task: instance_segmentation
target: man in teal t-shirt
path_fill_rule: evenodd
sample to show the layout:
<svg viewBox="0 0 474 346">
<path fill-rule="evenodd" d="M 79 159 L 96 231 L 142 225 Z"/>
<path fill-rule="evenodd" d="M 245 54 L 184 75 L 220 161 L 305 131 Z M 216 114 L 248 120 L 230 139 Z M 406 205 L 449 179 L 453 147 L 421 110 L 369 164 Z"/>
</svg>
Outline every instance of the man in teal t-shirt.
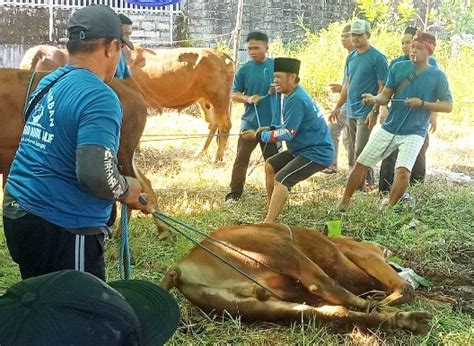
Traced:
<svg viewBox="0 0 474 346">
<path fill-rule="evenodd" d="M 288 197 L 289 190 L 297 183 L 328 167 L 334 161 L 334 148 L 329 129 L 321 112 L 308 94 L 299 84 L 299 77 L 300 61 L 292 58 L 276 58 L 274 71 L 276 91 L 284 95 L 282 109 L 277 112 L 281 120 L 279 124 L 271 128 L 263 128 L 259 131 L 250 130 L 242 133 L 242 137 L 246 139 L 255 139 L 261 143 L 269 143 L 286 142 L 287 149 L 267 159 L 265 167 L 268 204 L 268 211 L 264 223 L 275 223 Z"/>
<path fill-rule="evenodd" d="M 279 99 L 275 93 L 270 93 L 270 89 L 272 84 L 274 63 L 273 59 L 267 57 L 268 45 L 268 36 L 261 32 L 250 32 L 247 37 L 247 50 L 251 60 L 244 64 L 238 71 L 235 77 L 232 89 L 232 100 L 235 102 L 244 103 L 245 110 L 242 116 L 240 129 L 241 131 L 252 130 L 256 130 L 261 127 L 266 127 L 272 125 L 272 116 Z M 225 202 L 231 202 L 239 200 L 242 195 L 251 154 L 259 143 L 254 139 L 246 140 L 239 136 L 236 157 L 233 166 L 230 187 L 231 191 L 225 196 Z M 278 148 L 276 143 L 259 144 L 265 160 L 278 152 Z"/>
<path fill-rule="evenodd" d="M 395 150 L 393 153 L 383 160 L 380 167 L 379 182 L 379 193 L 388 193 L 393 183 L 394 175 L 394 169 L 398 154 L 398 150 Z M 424 181 L 426 170 L 426 151 L 429 145 L 429 135 L 427 134 L 423 145 L 419 153 L 411 172 L 410 180 L 410 184 L 413 184 Z M 410 55 L 411 45 L 413 38 L 416 33 L 416 28 L 408 27 L 405 30 L 401 40 L 403 55 L 393 59 L 389 66 L 389 71 L 396 63 L 410 60 L 409 53 Z M 436 129 L 436 120 L 437 114 L 432 112 L 430 121 L 431 125 L 430 132 L 434 132 Z M 438 67 L 436 60 L 431 55 L 429 59 L 429 64 L 433 66 Z M 409 200 L 412 198 L 406 193 L 403 198 Z M 382 124 L 385 119 L 380 118 Z"/>
<path fill-rule="evenodd" d="M 120 79 L 126 79 L 130 77 L 130 74 L 126 60 L 124 49 L 128 48 L 122 47 L 121 54 L 114 77 Z M 132 25 L 133 23 L 130 18 L 123 14 L 118 14 L 119 18 L 122 24 L 122 29 L 123 37 L 125 37 L 129 40 L 132 33 Z"/>
<path fill-rule="evenodd" d="M 374 134 L 357 160 L 356 164 L 350 175 L 345 188 L 344 195 L 339 205 L 339 209 L 346 209 L 355 190 L 363 180 L 368 168 L 389 155 L 395 150 L 399 151 L 395 169 L 395 180 L 390 192 L 390 198 L 382 203 L 382 205 L 394 206 L 405 192 L 408 186 L 411 171 L 428 130 L 431 112 L 451 112 L 453 107 L 452 97 L 446 75 L 436 67 L 429 64 L 429 58 L 433 53 L 436 46 L 436 38 L 430 34 L 418 32 L 414 37 L 410 54 L 410 61 L 397 62 L 390 70 L 386 85 L 379 95 L 364 94 L 364 103 L 370 104 L 387 105 L 389 101 L 393 102 L 383 126 Z"/>
<path fill-rule="evenodd" d="M 349 135 L 349 124 L 345 108 L 341 109 L 336 118 L 335 122 L 330 123 L 329 127 L 335 148 L 335 159 L 331 166 L 324 170 L 323 172 L 329 174 L 337 173 L 338 167 L 337 160 L 338 162 L 338 157 L 339 139 L 342 132 L 343 136 L 343 141 L 348 157 L 348 165 L 351 169 L 355 163 L 354 150 L 354 144 Z M 345 49 L 349 55 L 354 49 L 352 42 L 350 30 L 351 25 L 349 24 L 343 28 L 341 35 L 341 43 L 344 49 Z M 329 84 L 331 91 L 335 93 L 339 93 L 343 90 L 341 84 Z M 343 85 L 346 74 L 344 67 L 344 71 L 342 83 Z"/>
<path fill-rule="evenodd" d="M 133 208 L 148 212 L 152 211 L 137 200 L 142 189 L 137 179 L 123 176 L 118 172 L 117 157 L 122 121 L 122 109 L 116 93 L 106 84 L 112 80 L 120 55 L 121 45 L 125 44 L 133 50 L 133 45 L 123 36 L 121 23 L 115 12 L 109 6 L 93 5 L 75 11 L 69 21 L 67 49 L 69 54 L 68 64 L 45 76 L 29 99 L 24 130 L 6 182 L 3 205 L 3 217 L 6 242 L 12 258 L 18 265 L 23 279 L 66 269 L 72 269 L 88 272 L 104 280 L 105 276 L 104 249 L 104 237 L 107 232 L 106 226 L 114 201 L 118 200 Z"/>
<path fill-rule="evenodd" d="M 366 93 L 375 94 L 379 93 L 383 88 L 387 75 L 388 69 L 388 65 L 386 57 L 369 43 L 371 27 L 367 21 L 358 19 L 351 24 L 350 30 L 355 50 L 348 55 L 345 66 L 346 78 L 338 101 L 335 108 L 331 113 L 329 119 L 330 123 L 335 121 L 342 107 L 345 105 L 347 115 L 349 119 L 349 129 L 350 137 L 355 147 L 355 155 L 356 159 L 360 154 L 368 141 L 372 129 L 375 124 L 379 110 L 379 106 L 365 105 L 362 101 L 362 94 Z M 375 181 L 372 167 L 369 168 L 366 184 L 370 187 L 374 185 Z"/>
</svg>

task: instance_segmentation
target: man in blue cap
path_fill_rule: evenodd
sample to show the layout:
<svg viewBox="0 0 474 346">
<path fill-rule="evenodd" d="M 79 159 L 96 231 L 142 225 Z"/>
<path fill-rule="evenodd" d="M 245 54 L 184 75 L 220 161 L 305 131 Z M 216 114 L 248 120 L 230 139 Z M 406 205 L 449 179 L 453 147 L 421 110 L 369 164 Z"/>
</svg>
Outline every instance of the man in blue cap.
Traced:
<svg viewBox="0 0 474 346">
<path fill-rule="evenodd" d="M 114 201 L 125 202 L 129 207 L 149 213 L 152 209 L 138 201 L 142 188 L 136 178 L 121 176 L 117 164 L 117 156 L 122 118 L 122 109 L 116 93 L 106 84 L 113 79 L 120 56 L 120 50 L 123 44 L 134 49 L 128 38 L 122 36 L 122 24 L 116 13 L 108 6 L 94 5 L 77 10 L 70 19 L 68 26 L 69 40 L 67 44 L 69 63 L 43 78 L 29 100 L 25 114 L 26 122 L 19 146 L 6 183 L 3 208 L 4 231 L 8 248 L 13 259 L 19 266 L 22 277 L 27 278 L 65 269 L 74 269 L 91 273 L 105 280 L 104 249 L 104 235 L 109 232 L 106 226 Z"/>
<path fill-rule="evenodd" d="M 328 167 L 334 161 L 334 148 L 328 127 L 321 112 L 308 94 L 299 84 L 299 71 L 301 62 L 297 59 L 287 58 L 275 58 L 274 79 L 276 91 L 284 95 L 283 104 L 281 111 L 281 124 L 270 128 L 264 128 L 257 132 L 252 130 L 243 132 L 241 136 L 245 139 L 255 139 L 261 143 L 286 142 L 288 150 L 284 150 L 268 159 L 265 166 L 268 207 L 265 223 L 275 223 L 284 206 L 291 188 L 299 182 Z"/>
</svg>

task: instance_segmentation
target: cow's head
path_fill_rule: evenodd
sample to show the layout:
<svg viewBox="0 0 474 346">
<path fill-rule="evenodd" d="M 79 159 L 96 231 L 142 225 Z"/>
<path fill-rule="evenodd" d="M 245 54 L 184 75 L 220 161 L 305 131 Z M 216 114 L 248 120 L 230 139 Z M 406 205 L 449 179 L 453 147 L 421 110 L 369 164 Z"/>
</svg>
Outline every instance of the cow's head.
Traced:
<svg viewBox="0 0 474 346">
<path fill-rule="evenodd" d="M 149 54 L 156 55 L 155 51 L 149 48 L 141 47 L 135 47 L 134 51 L 129 50 L 126 54 L 126 58 L 129 64 L 129 65 L 133 65 L 139 67 L 144 67 L 146 64 L 146 55 Z"/>
</svg>

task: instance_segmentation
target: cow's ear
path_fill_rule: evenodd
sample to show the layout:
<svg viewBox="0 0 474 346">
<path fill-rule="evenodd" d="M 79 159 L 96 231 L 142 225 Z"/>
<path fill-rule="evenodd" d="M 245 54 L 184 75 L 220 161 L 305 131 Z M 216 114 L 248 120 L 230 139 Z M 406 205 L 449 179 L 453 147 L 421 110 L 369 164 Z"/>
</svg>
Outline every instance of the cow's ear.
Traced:
<svg viewBox="0 0 474 346">
<path fill-rule="evenodd" d="M 146 63 L 146 60 L 143 53 L 145 51 L 142 49 L 137 49 L 133 52 L 132 53 L 132 61 L 133 65 L 135 65 L 139 67 L 144 67 Z"/>
</svg>

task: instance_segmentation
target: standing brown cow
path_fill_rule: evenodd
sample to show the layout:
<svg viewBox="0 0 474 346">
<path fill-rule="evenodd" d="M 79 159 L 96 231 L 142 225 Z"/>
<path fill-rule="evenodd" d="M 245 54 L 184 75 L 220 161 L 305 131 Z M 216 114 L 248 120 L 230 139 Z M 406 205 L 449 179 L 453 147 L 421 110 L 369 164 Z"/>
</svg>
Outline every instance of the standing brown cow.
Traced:
<svg viewBox="0 0 474 346">
<path fill-rule="evenodd" d="M 222 160 L 231 126 L 230 111 L 230 93 L 234 72 L 234 63 L 230 57 L 213 49 L 186 48 L 180 49 L 158 50 L 136 47 L 134 51 L 130 51 L 128 58 L 132 75 L 144 97 L 149 107 L 162 111 L 163 108 L 183 109 L 195 103 L 199 104 L 203 112 L 205 120 L 209 123 L 209 134 L 201 153 L 206 152 L 216 132 L 223 136 L 218 138 L 218 149 L 214 161 Z M 21 63 L 21 68 L 40 71 L 48 71 L 67 63 L 67 52 L 51 46 L 40 45 L 28 50 Z"/>
<path fill-rule="evenodd" d="M 148 105 L 153 108 L 160 110 L 166 108 L 183 109 L 197 102 L 200 106 L 209 125 L 210 132 L 202 152 L 206 151 L 216 131 L 223 137 L 218 137 L 218 149 L 216 154 L 215 161 L 222 160 L 231 127 L 230 108 L 230 94 L 234 73 L 234 63 L 229 56 L 214 49 L 194 48 L 184 48 L 155 50 L 138 47 L 129 53 L 129 65 L 132 79 L 137 83 Z"/>
<path fill-rule="evenodd" d="M 0 172 L 3 176 L 3 185 L 4 185 L 12 162 L 19 143 L 24 124 L 23 108 L 27 97 L 28 86 L 31 82 L 30 94 L 34 90 L 39 81 L 46 73 L 42 72 L 34 72 L 16 69 L 0 69 L 0 108 L 2 112 L 0 118 L 1 123 L 0 130 Z M 156 199 L 150 182 L 136 166 L 133 159 L 135 150 L 140 140 L 146 124 L 146 106 L 142 97 L 133 81 L 123 81 L 114 79 L 110 85 L 120 99 L 123 109 L 123 116 L 118 157 L 119 167 L 121 174 L 134 177 L 139 180 L 144 192 L 149 195 L 149 203 L 156 208 Z M 160 222 L 156 221 L 157 228 L 162 238 L 168 235 L 167 227 Z"/>
<path fill-rule="evenodd" d="M 186 257 L 166 274 L 161 284 L 163 288 L 177 287 L 187 299 L 205 311 L 221 313 L 226 311 L 232 315 L 251 320 L 276 321 L 306 319 L 312 317 L 327 321 L 338 321 L 371 327 L 399 328 L 418 333 L 425 333 L 430 329 L 428 323 L 431 315 L 424 312 L 403 312 L 388 305 L 405 303 L 414 297 L 413 288 L 386 263 L 381 249 L 370 243 L 362 243 L 346 237 L 329 238 L 318 232 L 298 227 L 273 224 L 224 227 L 213 232 L 201 244 L 252 278 L 253 281 L 198 246 L 194 247 Z M 379 303 L 371 302 L 361 297 L 373 290 L 387 292 L 387 297 Z"/>
</svg>

